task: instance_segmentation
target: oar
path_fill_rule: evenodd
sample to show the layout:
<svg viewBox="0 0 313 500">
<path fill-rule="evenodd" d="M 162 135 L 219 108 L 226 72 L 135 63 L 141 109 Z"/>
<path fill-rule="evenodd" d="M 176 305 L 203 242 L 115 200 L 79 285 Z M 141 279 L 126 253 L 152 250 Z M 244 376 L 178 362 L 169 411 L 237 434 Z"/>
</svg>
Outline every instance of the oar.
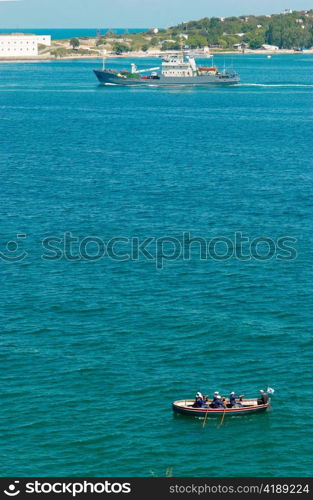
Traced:
<svg viewBox="0 0 313 500">
<path fill-rule="evenodd" d="M 203 424 L 203 429 L 205 426 L 208 413 L 208 410 L 205 415 L 205 416 Z"/>
<path fill-rule="evenodd" d="M 223 424 L 223 423 L 225 416 L 226 411 L 226 407 L 225 407 L 221 421 L 219 425 L 220 428 Z"/>
</svg>

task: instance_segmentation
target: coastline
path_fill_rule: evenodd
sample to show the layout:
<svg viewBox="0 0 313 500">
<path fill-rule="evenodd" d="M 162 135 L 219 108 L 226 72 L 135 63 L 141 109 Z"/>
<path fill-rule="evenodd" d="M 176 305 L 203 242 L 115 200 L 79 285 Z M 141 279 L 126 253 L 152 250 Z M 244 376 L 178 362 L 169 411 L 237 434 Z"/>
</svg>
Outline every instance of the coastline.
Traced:
<svg viewBox="0 0 313 500">
<path fill-rule="evenodd" d="M 53 55 L 42 55 L 27 57 L 10 57 L 0 58 L 0 63 L 9 62 L 36 62 L 59 61 L 68 60 L 91 59 L 102 59 L 102 55 L 97 55 L 93 54 L 72 54 L 61 57 L 57 57 Z M 221 55 L 231 55 L 235 56 L 240 55 L 296 55 L 313 55 L 313 49 L 298 51 L 284 49 L 269 51 L 271 50 L 264 50 L 256 49 L 258 50 L 247 49 L 243 52 L 239 51 L 220 50 L 222 51 L 213 51 L 209 54 L 212 56 Z M 166 51 L 153 52 L 131 51 L 126 53 L 118 54 L 111 52 L 106 53 L 105 59 L 118 58 L 118 59 L 131 58 L 160 58 L 170 53 Z M 208 57 L 204 52 L 203 57 L 204 58 Z M 171 55 L 176 52 L 170 51 Z M 197 58 L 201 59 L 201 55 Z"/>
</svg>

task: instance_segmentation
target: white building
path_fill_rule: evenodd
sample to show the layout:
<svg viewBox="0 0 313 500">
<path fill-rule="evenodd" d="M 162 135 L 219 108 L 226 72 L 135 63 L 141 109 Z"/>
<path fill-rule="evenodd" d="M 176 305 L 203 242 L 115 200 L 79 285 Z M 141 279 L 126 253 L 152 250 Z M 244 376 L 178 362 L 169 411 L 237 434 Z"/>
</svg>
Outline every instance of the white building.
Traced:
<svg viewBox="0 0 313 500">
<path fill-rule="evenodd" d="M 51 35 L 36 35 L 38 44 L 46 45 L 47 46 L 51 46 Z"/>
<path fill-rule="evenodd" d="M 11 34 L 0 34 L 0 58 L 9 57 L 29 57 L 38 55 L 38 44 L 41 44 L 49 46 L 51 45 L 51 35 L 38 35 L 18 33 L 13 33 Z"/>
</svg>

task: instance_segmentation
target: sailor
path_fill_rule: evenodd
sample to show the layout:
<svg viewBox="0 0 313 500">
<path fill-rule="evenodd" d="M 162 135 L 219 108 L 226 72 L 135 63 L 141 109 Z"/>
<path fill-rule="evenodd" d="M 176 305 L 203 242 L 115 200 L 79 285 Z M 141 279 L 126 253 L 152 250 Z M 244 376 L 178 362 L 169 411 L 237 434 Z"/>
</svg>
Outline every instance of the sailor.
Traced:
<svg viewBox="0 0 313 500">
<path fill-rule="evenodd" d="M 260 390 L 260 395 L 257 401 L 258 405 L 265 404 L 267 404 L 269 399 L 269 397 L 267 393 L 266 393 L 262 390 Z"/>
<path fill-rule="evenodd" d="M 198 408 L 204 407 L 203 406 L 203 402 L 205 405 L 205 401 L 201 392 L 197 392 L 193 406 L 193 407 Z"/>
<path fill-rule="evenodd" d="M 201 402 L 201 408 L 206 408 L 207 407 L 206 402 L 207 402 L 207 398 L 205 396 Z"/>
<path fill-rule="evenodd" d="M 217 399 L 218 397 L 219 396 L 220 396 L 219 392 L 217 391 L 215 391 L 213 397 L 213 401 Z"/>
<path fill-rule="evenodd" d="M 231 392 L 229 398 L 230 406 L 232 407 L 236 406 L 236 397 L 235 392 Z"/>
<path fill-rule="evenodd" d="M 210 407 L 212 408 L 216 407 L 214 405 L 219 395 L 219 392 L 217 391 L 215 391 L 213 397 L 212 401 L 211 402 Z"/>
<path fill-rule="evenodd" d="M 242 403 L 237 401 L 236 398 L 236 394 L 235 392 L 231 392 L 229 398 L 230 406 L 233 407 L 242 407 Z M 239 396 L 239 401 L 242 401 L 242 395 Z"/>
<path fill-rule="evenodd" d="M 213 408 L 224 408 L 224 403 L 220 395 L 217 395 L 215 400 L 213 402 Z"/>
</svg>

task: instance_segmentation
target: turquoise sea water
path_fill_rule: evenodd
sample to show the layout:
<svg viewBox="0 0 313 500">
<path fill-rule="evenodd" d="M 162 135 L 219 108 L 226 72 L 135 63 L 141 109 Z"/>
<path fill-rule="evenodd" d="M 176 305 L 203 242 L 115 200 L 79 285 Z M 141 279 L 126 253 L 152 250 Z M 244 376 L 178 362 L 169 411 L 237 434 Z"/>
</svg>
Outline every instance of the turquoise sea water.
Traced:
<svg viewBox="0 0 313 500">
<path fill-rule="evenodd" d="M 313 56 L 243 56 L 234 57 L 235 68 L 241 73 L 242 85 L 226 89 L 184 88 L 175 89 L 99 87 L 92 70 L 100 61 L 89 61 L 0 64 L 1 150 L 0 154 L 1 212 L 1 383 L 0 458 L 2 476 L 136 476 L 163 475 L 171 467 L 175 476 L 309 476 L 312 471 L 311 403 L 312 389 L 312 171 L 312 128 Z M 209 240 L 217 236 L 233 240 L 236 231 L 251 239 L 264 235 L 273 239 L 293 237 L 296 259 L 239 260 L 229 255 L 228 260 L 199 259 L 195 243 L 189 260 L 178 259 L 165 262 L 163 269 L 156 269 L 156 261 L 140 256 L 139 260 L 87 259 L 84 253 L 78 261 L 78 244 L 74 243 L 67 259 L 45 260 L 40 256 L 54 253 L 42 248 L 42 239 L 51 236 L 61 238 L 54 246 L 61 248 L 64 231 L 81 239 L 91 235 L 107 242 L 113 237 L 137 238 L 170 236 L 181 240 L 183 232 Z M 201 420 L 172 415 L 171 401 L 192 396 L 200 389 L 203 393 L 238 391 L 252 397 L 268 385 L 275 389 L 270 413 L 225 420 L 221 427 L 211 418 L 203 429 Z M 130 248 L 124 241 L 114 247 L 119 256 Z M 111 65 L 127 68 L 129 60 L 112 60 Z M 155 60 L 139 60 L 139 67 L 156 66 Z M 91 242 L 87 252 L 96 256 L 97 243 Z M 29 254 L 18 262 L 11 262 L 24 251 Z M 224 57 L 215 60 L 223 66 Z"/>
<path fill-rule="evenodd" d="M 64 39 L 75 37 L 96 37 L 99 30 L 101 35 L 106 33 L 110 28 L 73 28 L 53 29 L 49 28 L 45 29 L 29 28 L 24 28 L 18 27 L 16 28 L 0 28 L 0 33 L 9 33 L 16 32 L 29 33 L 33 33 L 38 35 L 45 34 L 51 34 L 51 37 L 53 40 Z M 148 30 L 148 28 L 135 28 L 126 30 L 130 33 L 135 33 L 144 32 Z M 118 34 L 122 34 L 126 32 L 125 28 L 114 28 L 113 31 Z"/>
</svg>

